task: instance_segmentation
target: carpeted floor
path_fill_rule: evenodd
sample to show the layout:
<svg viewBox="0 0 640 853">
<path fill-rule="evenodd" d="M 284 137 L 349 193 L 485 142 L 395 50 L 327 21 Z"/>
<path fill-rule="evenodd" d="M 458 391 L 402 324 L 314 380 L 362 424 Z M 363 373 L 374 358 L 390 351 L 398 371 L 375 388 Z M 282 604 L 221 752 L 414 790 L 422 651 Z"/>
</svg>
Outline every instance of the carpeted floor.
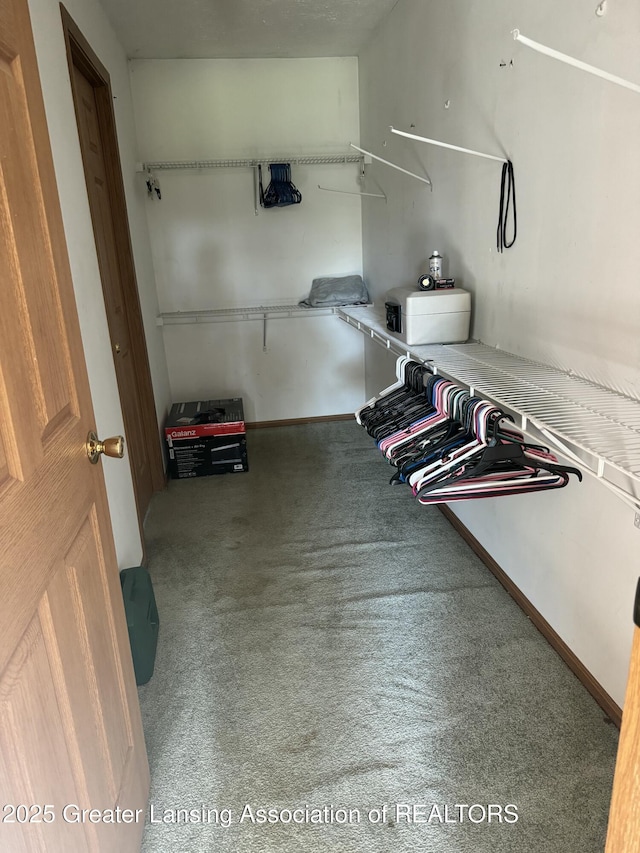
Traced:
<svg viewBox="0 0 640 853">
<path fill-rule="evenodd" d="M 140 692 L 152 777 L 153 819 L 145 829 L 144 853 L 300 853 L 417 853 L 595 853 L 603 850 L 617 739 L 615 728 L 534 627 L 436 508 L 418 507 L 407 488 L 386 485 L 392 471 L 365 432 L 352 421 L 251 431 L 248 440 L 250 472 L 173 483 L 155 498 L 146 527 L 149 561 L 162 623 L 154 677 Z"/>
</svg>

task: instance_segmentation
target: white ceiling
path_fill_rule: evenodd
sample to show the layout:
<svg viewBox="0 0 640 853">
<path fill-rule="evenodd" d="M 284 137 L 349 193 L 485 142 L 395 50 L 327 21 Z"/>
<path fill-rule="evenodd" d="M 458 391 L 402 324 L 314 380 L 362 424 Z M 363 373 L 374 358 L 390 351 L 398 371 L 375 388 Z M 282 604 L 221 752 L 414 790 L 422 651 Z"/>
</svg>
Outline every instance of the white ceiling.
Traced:
<svg viewBox="0 0 640 853">
<path fill-rule="evenodd" d="M 100 0 L 129 56 L 133 58 L 282 58 L 356 55 L 397 0 Z"/>
</svg>

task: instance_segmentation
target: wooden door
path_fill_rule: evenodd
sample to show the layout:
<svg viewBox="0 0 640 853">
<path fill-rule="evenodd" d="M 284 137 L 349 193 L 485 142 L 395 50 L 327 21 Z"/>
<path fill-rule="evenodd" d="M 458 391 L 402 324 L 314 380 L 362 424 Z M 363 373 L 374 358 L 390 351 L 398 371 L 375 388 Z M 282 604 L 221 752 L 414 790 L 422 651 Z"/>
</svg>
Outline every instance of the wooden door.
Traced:
<svg viewBox="0 0 640 853">
<path fill-rule="evenodd" d="M 143 520 L 153 492 L 153 484 L 142 425 L 141 403 L 136 386 L 136 376 L 127 319 L 127 311 L 119 266 L 119 259 L 102 141 L 97 116 L 96 100 L 93 86 L 79 68 L 73 64 L 73 83 L 82 153 L 103 290 L 113 351 L 129 456 L 133 477 L 139 516 Z"/>
<path fill-rule="evenodd" d="M 84 450 L 88 430 L 95 428 L 26 0 L 0 0 L 0 709 L 0 851 L 45 851 L 49 853 L 138 851 L 148 795 L 149 775 L 101 464 L 91 465 Z M 107 823 L 105 809 L 132 809 L 132 822 Z M 101 809 L 101 819 L 76 822 L 74 806 Z"/>
<path fill-rule="evenodd" d="M 75 108 L 94 234 L 109 328 L 139 519 L 142 525 L 153 492 L 164 485 L 164 479 L 158 430 L 128 228 L 128 224 L 115 131 L 109 76 L 68 14 L 63 9 L 63 15 Z"/>
<path fill-rule="evenodd" d="M 615 774 L 606 847 L 606 853 L 639 853 L 640 849 L 640 628 L 635 627 L 630 670 L 623 712 L 621 732 Z M 638 610 L 638 599 L 636 605 L 636 614 Z"/>
</svg>

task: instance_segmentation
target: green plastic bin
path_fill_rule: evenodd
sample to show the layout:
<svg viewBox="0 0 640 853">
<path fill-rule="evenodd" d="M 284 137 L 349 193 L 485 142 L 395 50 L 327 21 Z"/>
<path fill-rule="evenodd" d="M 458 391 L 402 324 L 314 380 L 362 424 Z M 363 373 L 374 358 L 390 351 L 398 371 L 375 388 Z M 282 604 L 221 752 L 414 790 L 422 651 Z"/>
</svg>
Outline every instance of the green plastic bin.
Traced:
<svg viewBox="0 0 640 853">
<path fill-rule="evenodd" d="M 120 575 L 127 624 L 137 686 L 146 684 L 153 675 L 159 627 L 159 617 L 150 575 L 144 567 L 140 566 L 121 570 Z"/>
</svg>

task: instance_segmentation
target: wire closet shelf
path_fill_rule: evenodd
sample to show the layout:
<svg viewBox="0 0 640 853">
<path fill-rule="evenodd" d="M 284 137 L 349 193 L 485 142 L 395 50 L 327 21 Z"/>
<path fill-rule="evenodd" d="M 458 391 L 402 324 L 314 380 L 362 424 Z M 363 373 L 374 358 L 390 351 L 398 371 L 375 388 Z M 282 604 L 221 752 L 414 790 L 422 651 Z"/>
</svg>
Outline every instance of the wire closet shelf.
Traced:
<svg viewBox="0 0 640 853">
<path fill-rule="evenodd" d="M 161 313 L 157 319 L 157 325 L 191 324 L 251 320 L 275 319 L 293 317 L 315 316 L 335 313 L 335 307 L 308 307 L 293 303 L 226 308 L 178 311 Z"/>
<path fill-rule="evenodd" d="M 337 313 L 340 318 L 397 355 L 407 355 L 428 366 L 430 370 L 468 388 L 471 393 L 487 398 L 513 417 L 522 431 L 536 429 L 552 447 L 579 464 L 582 469 L 598 478 L 636 511 L 640 513 L 640 402 L 589 381 L 554 368 L 479 343 L 409 346 L 388 332 L 382 318 L 373 308 L 338 308 Z"/>
<path fill-rule="evenodd" d="M 216 168 L 255 168 L 260 165 L 275 163 L 286 162 L 292 165 L 325 165 L 349 163 L 359 163 L 363 160 L 362 156 L 348 153 L 339 155 L 324 155 L 304 156 L 287 154 L 256 158 L 240 159 L 169 160 L 139 163 L 138 171 L 183 170 L 192 170 Z"/>
</svg>

